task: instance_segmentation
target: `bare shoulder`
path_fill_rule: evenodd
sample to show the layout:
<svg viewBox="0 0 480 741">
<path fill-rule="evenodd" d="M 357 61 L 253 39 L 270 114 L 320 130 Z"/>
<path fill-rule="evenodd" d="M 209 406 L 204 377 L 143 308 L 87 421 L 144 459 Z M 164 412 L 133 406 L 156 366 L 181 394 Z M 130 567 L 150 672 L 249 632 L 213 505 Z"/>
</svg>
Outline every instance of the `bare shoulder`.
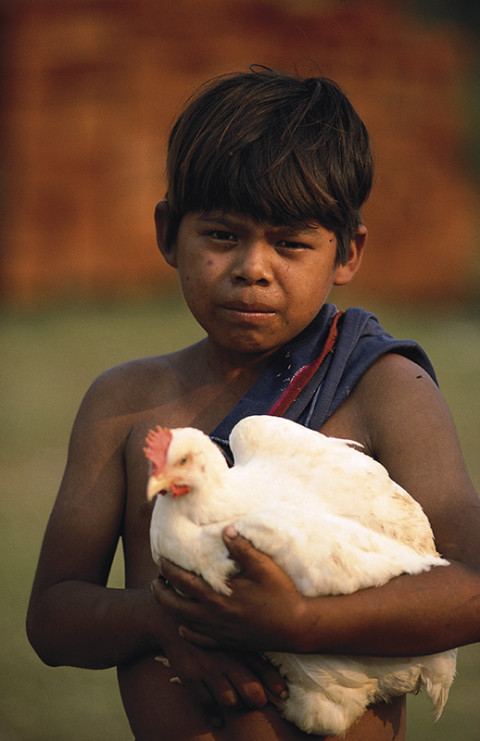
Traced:
<svg viewBox="0 0 480 741">
<path fill-rule="evenodd" d="M 142 481 L 136 487 L 144 489 L 142 461 L 136 461 L 136 469 L 127 470 L 125 456 L 128 440 L 142 418 L 155 405 L 160 406 L 172 390 L 172 359 L 167 356 L 132 361 L 107 370 L 92 383 L 83 400 L 73 425 L 65 470 L 46 533 L 35 590 L 74 575 L 78 578 L 103 584 L 123 522 L 126 503 L 136 492 L 131 485 L 132 474 Z"/>
<path fill-rule="evenodd" d="M 391 470 L 398 472 L 403 460 L 407 461 L 412 470 L 422 470 L 430 461 L 430 467 L 440 464 L 442 460 L 447 460 L 456 471 L 464 467 L 459 462 L 460 449 L 455 427 L 451 414 L 439 388 L 427 372 L 409 359 L 395 354 L 387 354 L 374 363 L 361 380 L 352 395 L 352 403 L 359 420 L 369 452 Z M 412 461 L 415 449 L 417 454 Z"/>
<path fill-rule="evenodd" d="M 425 370 L 407 358 L 390 352 L 377 360 L 365 373 L 346 401 L 327 423 L 324 428 L 326 434 L 350 437 L 359 441 L 364 447 L 366 452 L 376 458 L 381 459 L 389 448 L 394 448 L 398 443 L 397 438 L 413 440 L 415 436 L 422 436 L 429 428 L 434 418 L 437 431 L 444 431 L 446 435 L 456 434 L 449 410 L 437 385 Z"/>
<path fill-rule="evenodd" d="M 480 526 L 480 505 L 462 456 L 454 422 L 440 389 L 425 370 L 406 358 L 393 354 L 384 356 L 369 369 L 352 394 L 350 414 L 354 418 L 369 453 L 384 465 L 393 479 L 402 486 L 422 505 L 432 525 L 439 550 L 449 557 L 472 563 L 480 560 L 480 550 L 476 545 L 478 538 L 475 534 Z"/>
<path fill-rule="evenodd" d="M 93 382 L 83 398 L 72 429 L 66 468 L 60 491 L 63 498 L 79 498 L 78 483 L 82 482 L 82 492 L 96 492 L 96 501 L 100 501 L 103 492 L 113 488 L 117 492 L 123 491 L 125 449 L 132 431 L 138 427 L 140 420 L 166 405 L 175 397 L 175 374 L 172 368 L 174 361 L 169 355 L 131 361 L 107 370 Z M 107 481 L 100 488 L 98 481 L 100 471 Z"/>
<path fill-rule="evenodd" d="M 148 399 L 161 403 L 162 398 L 167 398 L 171 396 L 172 388 L 176 383 L 178 377 L 175 370 L 180 352 L 171 354 L 131 360 L 108 369 L 94 380 L 86 395 L 88 401 L 91 396 L 98 408 L 113 411 L 119 414 L 127 414 L 141 406 Z"/>
<path fill-rule="evenodd" d="M 375 362 L 364 375 L 354 392 L 355 404 L 369 428 L 368 433 L 372 439 L 372 445 L 375 445 L 377 425 L 381 429 L 385 422 L 392 427 L 392 434 L 398 427 L 398 423 L 405 419 L 411 420 L 412 416 L 416 417 L 416 424 L 412 433 L 421 432 L 422 427 L 428 424 L 431 417 L 437 418 L 446 428 L 451 429 L 452 422 L 450 412 L 436 383 L 426 371 L 408 358 L 392 353 L 388 353 Z M 394 419 L 397 425 L 391 424 Z"/>
</svg>

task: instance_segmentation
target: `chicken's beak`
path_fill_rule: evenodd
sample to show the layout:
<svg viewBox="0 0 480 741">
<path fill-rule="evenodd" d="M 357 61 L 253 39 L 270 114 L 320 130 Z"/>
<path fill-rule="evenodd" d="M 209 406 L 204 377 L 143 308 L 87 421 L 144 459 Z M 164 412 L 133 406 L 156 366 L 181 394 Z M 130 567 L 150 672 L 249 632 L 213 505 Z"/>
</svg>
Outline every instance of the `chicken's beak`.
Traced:
<svg viewBox="0 0 480 741">
<path fill-rule="evenodd" d="M 161 493 L 165 493 L 170 487 L 171 483 L 171 479 L 165 476 L 163 477 L 153 475 L 149 477 L 147 485 L 147 499 L 149 502 L 153 500 L 157 494 Z"/>
</svg>

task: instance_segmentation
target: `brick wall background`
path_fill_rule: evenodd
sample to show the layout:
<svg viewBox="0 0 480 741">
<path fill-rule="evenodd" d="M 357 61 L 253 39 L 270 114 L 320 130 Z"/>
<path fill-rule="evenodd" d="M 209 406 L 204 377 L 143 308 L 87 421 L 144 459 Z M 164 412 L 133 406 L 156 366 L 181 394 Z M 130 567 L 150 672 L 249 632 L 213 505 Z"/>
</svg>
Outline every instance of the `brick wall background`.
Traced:
<svg viewBox="0 0 480 741">
<path fill-rule="evenodd" d="M 54 297 L 142 294 L 155 291 L 172 277 L 172 271 L 163 266 L 154 242 L 153 207 L 164 194 L 163 165 L 167 131 L 188 94 L 203 80 L 218 73 L 261 63 L 287 71 L 319 69 L 342 85 L 365 120 L 373 138 L 377 164 L 376 185 L 364 215 L 371 236 L 362 274 L 357 278 L 358 290 L 406 300 L 460 301 L 472 288 L 472 265 L 478 245 L 475 224 L 475 185 L 465 160 L 466 82 L 472 58 L 471 41 L 456 28 L 428 25 L 400 2 L 330 2 L 243 0 L 69 0 L 4 1 L 2 7 L 4 44 L 2 81 L 4 162 L 0 266 L 0 288 L 5 301 L 29 303 Z"/>
</svg>

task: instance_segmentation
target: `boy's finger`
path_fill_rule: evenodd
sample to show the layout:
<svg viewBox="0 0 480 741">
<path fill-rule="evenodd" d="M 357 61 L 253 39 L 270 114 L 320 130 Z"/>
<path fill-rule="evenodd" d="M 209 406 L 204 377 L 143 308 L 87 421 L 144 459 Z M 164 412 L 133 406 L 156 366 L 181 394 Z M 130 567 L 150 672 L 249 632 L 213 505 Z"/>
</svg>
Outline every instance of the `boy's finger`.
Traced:
<svg viewBox="0 0 480 741">
<path fill-rule="evenodd" d="M 261 681 L 268 695 L 273 694 L 277 699 L 286 700 L 289 694 L 287 684 L 276 668 L 265 658 L 260 654 L 246 652 L 244 657 L 248 665 Z"/>
<path fill-rule="evenodd" d="M 223 645 L 214 637 L 201 631 L 204 624 L 201 619 L 201 615 L 204 609 L 200 603 L 193 599 L 179 594 L 161 579 L 154 579 L 151 583 L 151 590 L 155 598 L 180 624 L 178 631 L 179 635 L 185 640 L 202 648 L 213 649 L 219 649 Z"/>
<path fill-rule="evenodd" d="M 256 549 L 249 540 L 238 534 L 234 527 L 230 525 L 225 528 L 223 532 L 223 539 L 228 550 L 233 559 L 245 567 L 254 567 L 258 568 L 263 566 L 265 562 L 269 557 Z"/>
<path fill-rule="evenodd" d="M 154 578 L 151 583 L 151 590 L 154 596 L 157 601 L 162 604 L 169 600 L 170 595 L 172 594 L 172 590 L 168 582 L 163 578 Z"/>
<path fill-rule="evenodd" d="M 165 559 L 161 559 L 161 569 L 166 588 L 172 587 L 183 594 L 194 599 L 197 594 L 201 595 L 205 590 L 209 588 L 205 581 L 199 576 L 180 567 Z"/>
<path fill-rule="evenodd" d="M 183 639 L 200 647 L 210 649 L 216 649 L 220 648 L 222 644 L 214 638 L 203 633 L 191 629 L 185 625 L 181 625 L 178 630 L 179 634 Z"/>
</svg>

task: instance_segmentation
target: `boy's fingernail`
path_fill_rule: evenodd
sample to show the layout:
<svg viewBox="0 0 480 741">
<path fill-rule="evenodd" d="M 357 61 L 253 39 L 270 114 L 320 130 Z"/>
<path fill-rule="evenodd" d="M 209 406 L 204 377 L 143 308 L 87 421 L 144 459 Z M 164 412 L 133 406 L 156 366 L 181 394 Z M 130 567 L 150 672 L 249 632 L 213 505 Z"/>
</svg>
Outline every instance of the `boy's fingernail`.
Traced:
<svg viewBox="0 0 480 741">
<path fill-rule="evenodd" d="M 289 694 L 288 690 L 284 690 L 279 694 L 279 698 L 282 700 L 286 700 L 289 698 Z"/>
<path fill-rule="evenodd" d="M 224 535 L 229 538 L 231 539 L 235 538 L 238 534 L 234 526 L 230 525 L 225 528 Z"/>
</svg>

